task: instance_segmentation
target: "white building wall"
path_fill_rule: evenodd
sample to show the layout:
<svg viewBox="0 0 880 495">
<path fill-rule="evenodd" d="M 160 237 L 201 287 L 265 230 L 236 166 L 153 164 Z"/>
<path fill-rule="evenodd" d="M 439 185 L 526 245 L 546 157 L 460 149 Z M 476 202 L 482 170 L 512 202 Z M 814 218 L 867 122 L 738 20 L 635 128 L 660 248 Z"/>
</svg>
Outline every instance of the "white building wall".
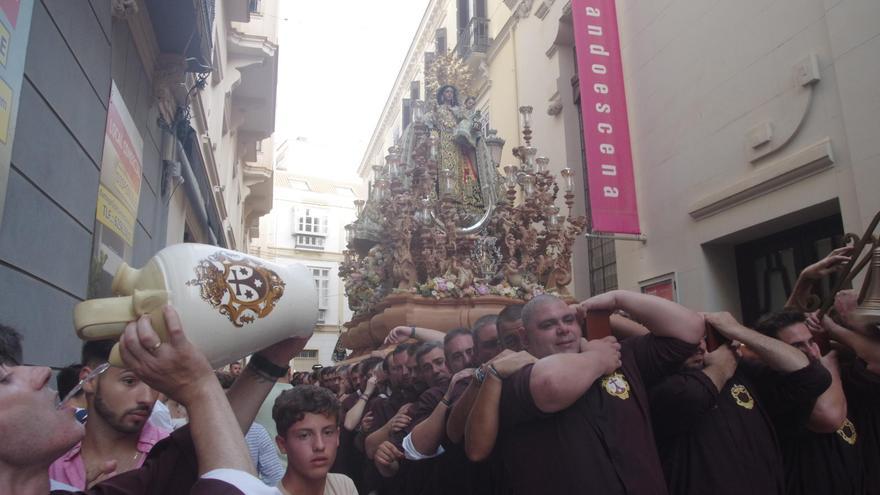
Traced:
<svg viewBox="0 0 880 495">
<path fill-rule="evenodd" d="M 621 3 L 618 9 L 641 222 L 648 239 L 647 245 L 618 243 L 618 272 L 621 288 L 638 289 L 638 281 L 664 273 L 678 272 L 680 300 L 693 308 L 737 310 L 738 296 L 730 286 L 733 244 L 770 233 L 755 231 L 754 226 L 780 221 L 770 232 L 792 226 L 785 218 L 829 201 L 842 217 L 845 231 L 860 232 L 880 205 L 875 187 L 880 181 L 880 169 L 877 165 L 880 97 L 876 84 L 880 77 L 880 3 L 868 0 L 758 0 L 738 3 L 672 2 L 664 6 L 652 1 Z M 830 144 L 830 167 L 702 219 L 691 215 L 697 202 L 785 160 L 802 160 L 799 151 L 813 149 L 826 138 Z M 747 134 L 763 121 L 772 124 L 775 140 L 784 140 L 794 124 L 797 129 L 776 153 L 752 162 L 748 155 Z M 819 80 L 808 91 L 794 83 L 798 65 L 812 54 L 817 58 Z"/>
<path fill-rule="evenodd" d="M 260 236 L 252 241 L 251 253 L 279 263 L 299 263 L 308 267 L 328 268 L 328 289 L 324 321 L 318 325 L 305 350 L 318 352 L 318 362 L 324 366 L 332 365 L 333 351 L 343 324 L 351 319 L 353 313 L 349 308 L 344 293 L 344 286 L 338 274 L 339 265 L 342 260 L 345 247 L 345 226 L 356 218 L 354 200 L 365 195 L 360 185 L 353 181 L 333 181 L 323 178 L 300 175 L 276 167 L 273 208 L 271 213 L 260 219 Z M 328 220 L 323 249 L 306 249 L 296 243 L 298 217 L 308 209 L 319 213 Z M 309 359 L 300 359 L 304 367 L 315 361 Z M 297 368 L 297 358 L 292 365 L 299 371 L 305 370 Z M 299 189 L 307 186 L 309 190 Z"/>
</svg>

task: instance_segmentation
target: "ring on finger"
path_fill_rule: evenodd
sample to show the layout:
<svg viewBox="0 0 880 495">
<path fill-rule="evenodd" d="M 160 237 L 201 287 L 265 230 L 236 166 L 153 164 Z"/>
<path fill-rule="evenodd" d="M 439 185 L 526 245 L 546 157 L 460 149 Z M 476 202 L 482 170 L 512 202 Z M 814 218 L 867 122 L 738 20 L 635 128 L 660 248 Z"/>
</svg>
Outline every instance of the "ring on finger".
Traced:
<svg viewBox="0 0 880 495">
<path fill-rule="evenodd" d="M 161 347 L 162 343 L 163 342 L 159 341 L 148 349 L 151 353 L 154 353 Z"/>
</svg>

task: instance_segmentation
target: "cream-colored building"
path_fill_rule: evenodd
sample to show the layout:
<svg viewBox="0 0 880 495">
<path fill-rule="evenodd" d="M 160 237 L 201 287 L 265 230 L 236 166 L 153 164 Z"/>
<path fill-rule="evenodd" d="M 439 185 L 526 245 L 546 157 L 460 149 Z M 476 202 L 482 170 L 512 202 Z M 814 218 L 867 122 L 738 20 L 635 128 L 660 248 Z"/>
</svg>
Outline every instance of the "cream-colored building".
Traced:
<svg viewBox="0 0 880 495">
<path fill-rule="evenodd" d="M 211 70 L 201 91 L 194 92 L 191 103 L 192 125 L 210 186 L 208 203 L 216 205 L 216 218 L 208 211 L 208 223 L 216 238 L 221 236 L 230 249 L 247 250 L 249 236 L 257 233 L 259 217 L 269 212 L 272 206 L 273 134 L 275 126 L 275 99 L 277 84 L 278 46 L 278 0 L 262 0 L 246 2 L 216 2 L 212 37 L 214 41 Z M 175 195 L 171 201 L 174 208 L 169 212 L 168 239 L 211 241 L 211 233 L 205 231 L 200 212 L 189 203 L 183 195 Z"/>
<path fill-rule="evenodd" d="M 621 287 L 636 288 L 643 279 L 675 272 L 680 301 L 695 308 L 740 310 L 747 321 L 781 305 L 784 292 L 802 267 L 841 242 L 842 232 L 861 233 L 880 206 L 877 188 L 880 183 L 880 56 L 880 3 L 863 0 L 813 0 L 677 5 L 661 14 L 655 2 L 622 3 L 619 18 L 642 227 L 648 243 L 618 243 L 618 274 Z"/>
<path fill-rule="evenodd" d="M 331 365 L 337 360 L 334 352 L 343 324 L 351 319 L 352 313 L 348 306 L 343 284 L 338 274 L 339 265 L 344 259 L 343 252 L 346 240 L 344 227 L 356 218 L 355 200 L 363 196 L 363 186 L 354 177 L 350 180 L 334 180 L 310 175 L 304 170 L 306 161 L 300 161 L 302 148 L 308 148 L 308 144 L 298 141 L 288 145 L 288 141 L 283 141 L 276 152 L 278 158 L 274 175 L 274 199 L 272 211 L 260 219 L 259 236 L 252 239 L 249 250 L 252 254 L 281 263 L 301 263 L 312 272 L 318 293 L 319 317 L 315 332 L 301 355 L 294 359 L 293 368 L 298 371 L 309 371 L 314 364 Z"/>
<path fill-rule="evenodd" d="M 82 344 L 70 325 L 74 306 L 85 298 L 111 296 L 111 279 L 123 262 L 140 268 L 165 245 L 197 241 L 245 251 L 257 218 L 272 207 L 272 159 L 277 56 L 277 0 L 112 0 L 101 2 L 14 2 L 18 17 L 11 27 L 3 57 L 3 82 L 14 88 L 8 107 L 21 110 L 7 116 L 3 144 L 10 153 L 0 164 L 0 203 L 5 204 L 0 222 L 0 310 L 5 324 L 19 328 L 27 340 L 25 360 L 60 367 L 77 360 Z M 33 312 L 34 301 L 44 301 L 40 311 Z"/>
<path fill-rule="evenodd" d="M 842 232 L 861 233 L 880 206 L 880 118 L 880 3 L 868 0 L 823 0 L 727 2 L 643 2 L 618 2 L 618 17 L 641 227 L 645 240 L 582 239 L 574 256 L 574 292 L 579 298 L 616 287 L 634 290 L 659 290 L 688 306 L 705 310 L 728 309 L 750 322 L 767 310 L 778 309 L 799 270 L 842 242 Z M 426 52 L 435 52 L 442 37 L 448 50 L 459 50 L 474 67 L 481 83 L 478 104 L 506 142 L 503 164 L 513 160 L 509 153 L 518 143 L 517 106 L 533 105 L 534 144 L 550 159 L 552 171 L 568 165 L 578 172 L 576 190 L 583 191 L 583 147 L 570 1 L 436 0 L 430 4 L 359 169 L 365 179 L 399 133 L 410 92 L 421 79 Z M 575 208 L 585 211 L 582 193 Z"/>
</svg>

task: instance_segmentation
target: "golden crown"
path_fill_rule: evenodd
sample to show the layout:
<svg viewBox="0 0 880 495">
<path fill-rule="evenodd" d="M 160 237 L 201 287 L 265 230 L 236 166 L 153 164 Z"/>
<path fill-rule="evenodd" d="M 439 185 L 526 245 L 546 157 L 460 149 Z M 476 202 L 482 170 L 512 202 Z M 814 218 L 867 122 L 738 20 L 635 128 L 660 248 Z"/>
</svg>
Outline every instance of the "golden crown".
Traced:
<svg viewBox="0 0 880 495">
<path fill-rule="evenodd" d="M 471 71 L 463 61 L 453 53 L 449 53 L 435 59 L 429 66 L 425 77 L 426 101 L 435 101 L 438 88 L 448 85 L 456 87 L 459 93 L 459 102 L 462 102 L 468 96 L 472 96 L 470 84 L 471 86 L 472 75 Z"/>
</svg>

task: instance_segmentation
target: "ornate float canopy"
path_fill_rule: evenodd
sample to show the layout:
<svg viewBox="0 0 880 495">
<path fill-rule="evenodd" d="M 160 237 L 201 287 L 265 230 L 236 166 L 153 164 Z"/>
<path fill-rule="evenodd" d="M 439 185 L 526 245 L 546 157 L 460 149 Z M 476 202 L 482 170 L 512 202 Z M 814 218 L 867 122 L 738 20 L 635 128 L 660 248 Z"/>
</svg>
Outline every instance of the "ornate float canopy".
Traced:
<svg viewBox="0 0 880 495">
<path fill-rule="evenodd" d="M 555 203 L 560 189 L 556 178 L 546 169 L 549 161 L 532 146 L 531 107 L 521 107 L 523 144 L 512 151 L 520 163 L 498 168 L 504 140 L 484 126 L 480 112 L 475 109 L 468 70 L 453 54 L 433 62 L 426 81 L 427 100 L 414 103 L 413 121 L 404 131 L 399 142 L 388 150 L 384 165 L 373 165 L 374 176 L 367 201 L 357 200 L 358 219 L 346 227 L 348 247 L 340 271 L 356 321 L 363 321 L 386 306 L 383 301 L 404 294 L 437 299 L 461 299 L 500 296 L 523 301 L 539 293 L 549 292 L 566 296 L 571 278 L 571 251 L 575 238 L 585 230 L 586 218 L 572 215 L 574 197 L 571 168 L 560 171 L 568 213 L 561 215 Z"/>
</svg>

